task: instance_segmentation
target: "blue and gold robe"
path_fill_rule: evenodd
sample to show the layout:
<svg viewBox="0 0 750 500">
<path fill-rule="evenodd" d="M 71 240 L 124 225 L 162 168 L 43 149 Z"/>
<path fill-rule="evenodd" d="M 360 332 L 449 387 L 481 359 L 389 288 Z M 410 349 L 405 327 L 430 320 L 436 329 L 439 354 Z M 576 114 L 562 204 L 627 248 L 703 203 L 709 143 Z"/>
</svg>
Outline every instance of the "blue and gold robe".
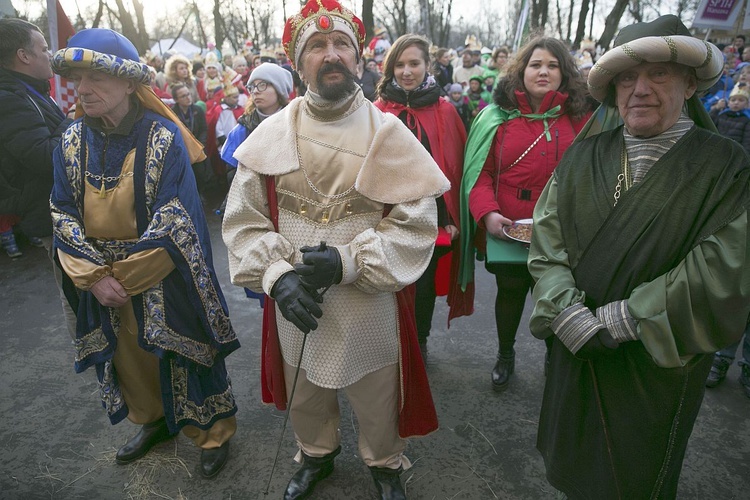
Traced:
<svg viewBox="0 0 750 500">
<path fill-rule="evenodd" d="M 102 402 L 113 424 L 127 417 L 128 409 L 119 386 L 113 358 L 123 323 L 129 315 L 137 328 L 138 346 L 158 357 L 163 408 L 170 431 L 176 432 L 187 424 L 206 430 L 218 420 L 234 415 L 237 409 L 223 358 L 239 347 L 213 266 L 208 229 L 183 139 L 176 124 L 134 102 L 134 107 L 124 121 L 126 125 L 104 134 L 89 118 L 76 121 L 65 133 L 54 157 L 55 183 L 51 198 L 55 248 L 61 257 L 87 270 L 91 286 L 103 276 L 136 274 L 148 268 L 148 262 L 157 267 L 166 262 L 156 280 L 134 289 L 136 293 L 129 293 L 134 316 L 128 314 L 129 308 L 103 307 L 89 289 L 76 288 L 66 275 L 66 296 L 77 314 L 76 355 L 75 370 L 81 372 L 94 365 L 99 379 Z M 120 199 L 106 210 L 86 210 L 84 201 L 110 197 Z M 131 192 L 121 191 L 132 184 Z"/>
</svg>

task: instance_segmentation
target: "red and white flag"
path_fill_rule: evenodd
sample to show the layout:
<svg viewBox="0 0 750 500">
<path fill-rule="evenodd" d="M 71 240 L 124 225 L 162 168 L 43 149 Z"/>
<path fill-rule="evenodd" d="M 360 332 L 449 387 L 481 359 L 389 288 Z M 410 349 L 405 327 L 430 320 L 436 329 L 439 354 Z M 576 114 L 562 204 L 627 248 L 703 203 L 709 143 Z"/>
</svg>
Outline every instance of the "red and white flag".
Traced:
<svg viewBox="0 0 750 500">
<path fill-rule="evenodd" d="M 47 9 L 49 25 L 50 41 L 50 49 L 53 54 L 59 49 L 67 47 L 68 40 L 75 34 L 75 30 L 60 4 L 59 0 L 47 0 Z M 71 106 L 75 104 L 77 97 L 73 83 L 57 75 L 55 75 L 51 84 L 51 92 L 52 96 L 57 102 L 66 114 Z"/>
</svg>

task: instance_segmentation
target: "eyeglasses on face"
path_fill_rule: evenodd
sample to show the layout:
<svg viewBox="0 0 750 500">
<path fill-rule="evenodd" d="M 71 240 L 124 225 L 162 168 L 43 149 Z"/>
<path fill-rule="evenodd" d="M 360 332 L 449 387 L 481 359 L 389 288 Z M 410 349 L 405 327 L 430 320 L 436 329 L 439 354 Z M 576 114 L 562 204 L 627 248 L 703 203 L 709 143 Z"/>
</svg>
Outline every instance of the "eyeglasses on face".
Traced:
<svg viewBox="0 0 750 500">
<path fill-rule="evenodd" d="M 247 90 L 252 93 L 257 91 L 258 92 L 262 92 L 266 90 L 268 86 L 268 83 L 264 81 L 259 81 L 256 83 L 251 83 L 246 86 Z"/>
</svg>

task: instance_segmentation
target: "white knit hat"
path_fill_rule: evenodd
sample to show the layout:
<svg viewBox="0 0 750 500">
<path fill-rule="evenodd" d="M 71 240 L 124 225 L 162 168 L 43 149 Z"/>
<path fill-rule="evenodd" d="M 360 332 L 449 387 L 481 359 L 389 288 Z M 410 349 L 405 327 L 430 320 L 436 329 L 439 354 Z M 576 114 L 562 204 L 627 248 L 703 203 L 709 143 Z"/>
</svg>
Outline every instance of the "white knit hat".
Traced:
<svg viewBox="0 0 750 500">
<path fill-rule="evenodd" d="M 287 70 L 273 63 L 263 63 L 252 71 L 248 80 L 248 84 L 257 80 L 262 80 L 272 85 L 278 94 L 283 97 L 288 98 L 292 91 L 293 87 L 293 81 L 291 73 Z"/>
</svg>

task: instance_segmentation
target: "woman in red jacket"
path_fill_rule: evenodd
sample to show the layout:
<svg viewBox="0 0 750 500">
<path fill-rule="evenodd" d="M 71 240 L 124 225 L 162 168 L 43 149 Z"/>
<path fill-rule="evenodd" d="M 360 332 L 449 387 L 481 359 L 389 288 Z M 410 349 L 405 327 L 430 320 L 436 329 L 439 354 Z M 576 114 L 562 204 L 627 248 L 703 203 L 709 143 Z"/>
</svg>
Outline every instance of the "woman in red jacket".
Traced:
<svg viewBox="0 0 750 500">
<path fill-rule="evenodd" d="M 439 259 L 450 251 L 452 246 L 458 251 L 459 219 L 459 193 L 466 133 L 462 122 L 453 105 L 441 98 L 441 90 L 428 70 L 430 62 L 428 40 L 420 35 L 408 34 L 402 36 L 394 42 L 383 63 L 383 76 L 377 87 L 378 99 L 374 105 L 383 111 L 396 115 L 414 134 L 431 155 L 451 183 L 451 190 L 437 199 L 439 235 L 438 242 L 427 270 L 416 283 L 415 313 L 418 337 L 423 357 L 426 353 L 426 344 L 430 331 L 436 296 L 435 280 Z M 450 308 L 449 319 L 473 313 L 473 288 L 462 292 L 457 285 L 458 258 L 454 258 L 456 266 L 451 269 L 448 298 Z"/>
<path fill-rule="evenodd" d="M 468 207 L 478 227 L 498 239 L 509 240 L 503 229 L 519 219 L 531 218 L 535 203 L 563 154 L 585 123 L 589 114 L 584 92 L 584 83 L 572 57 L 560 41 L 552 38 L 537 38 L 527 43 L 508 66 L 506 77 L 498 83 L 493 95 L 494 105 L 485 109 L 482 120 L 476 119 L 477 127 L 472 127 L 466 154 L 464 189 L 469 189 Z M 495 275 L 498 289 L 495 305 L 496 324 L 499 343 L 498 359 L 492 372 L 493 389 L 500 391 L 506 388 L 515 365 L 514 342 L 528 292 L 533 283 L 524 261 L 516 262 L 487 262 L 486 269 Z M 490 147 L 481 151 L 483 144 Z"/>
</svg>

